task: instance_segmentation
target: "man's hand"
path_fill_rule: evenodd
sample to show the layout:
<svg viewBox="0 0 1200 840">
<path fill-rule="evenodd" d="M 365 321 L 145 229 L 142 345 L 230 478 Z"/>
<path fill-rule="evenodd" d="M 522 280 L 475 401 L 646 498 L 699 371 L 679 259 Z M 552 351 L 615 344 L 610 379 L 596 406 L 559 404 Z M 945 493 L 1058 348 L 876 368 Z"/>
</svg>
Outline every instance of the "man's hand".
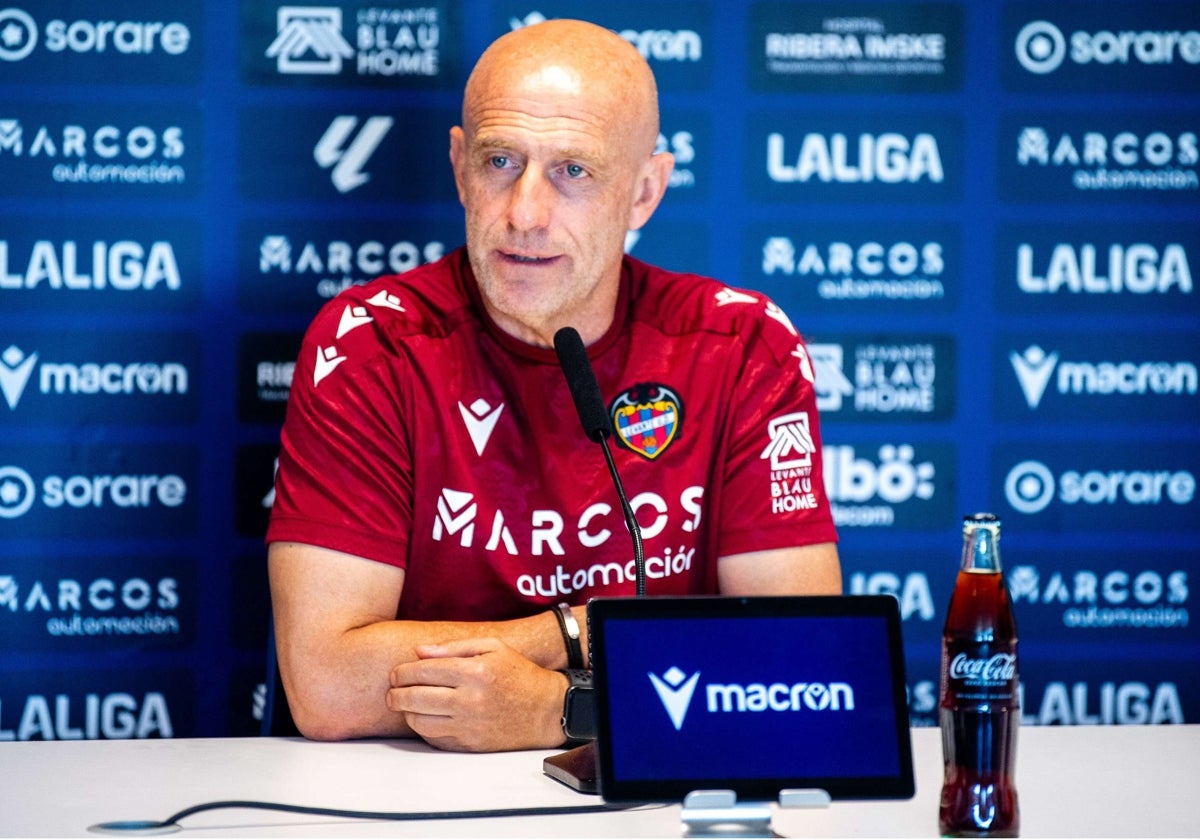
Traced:
<svg viewBox="0 0 1200 840">
<path fill-rule="evenodd" d="M 410 728 L 430 744 L 442 749 L 475 752 L 556 747 L 564 741 L 561 723 L 562 703 L 567 684 L 564 675 L 540 667 L 506 644 L 496 639 L 469 639 L 433 645 L 419 645 L 414 649 L 419 659 L 392 668 L 386 706 L 392 711 L 403 713 Z"/>
</svg>

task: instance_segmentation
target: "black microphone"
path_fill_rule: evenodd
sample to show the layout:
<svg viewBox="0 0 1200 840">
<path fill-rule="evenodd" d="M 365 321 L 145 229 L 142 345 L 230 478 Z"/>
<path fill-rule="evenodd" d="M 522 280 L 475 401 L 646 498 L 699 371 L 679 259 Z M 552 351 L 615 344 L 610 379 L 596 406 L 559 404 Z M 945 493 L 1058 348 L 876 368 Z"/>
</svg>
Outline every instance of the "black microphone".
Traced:
<svg viewBox="0 0 1200 840">
<path fill-rule="evenodd" d="M 635 590 L 637 598 L 645 596 L 646 576 L 643 543 L 640 527 L 628 500 L 607 440 L 611 433 L 608 416 L 594 371 L 579 333 L 572 327 L 563 327 L 557 331 L 554 337 L 555 350 L 570 391 L 585 434 L 592 440 L 600 444 L 633 542 L 635 570 Z"/>
<path fill-rule="evenodd" d="M 608 443 L 611 432 L 607 411 L 591 364 L 579 333 L 573 327 L 563 327 L 554 335 L 554 346 L 584 432 L 588 438 L 600 444 L 633 542 L 635 569 L 635 589 L 637 597 L 645 596 L 645 563 L 641 530 L 627 498 Z M 576 790 L 587 793 L 598 793 L 596 742 L 590 741 L 584 744 L 543 759 L 543 769 L 546 774 Z"/>
</svg>

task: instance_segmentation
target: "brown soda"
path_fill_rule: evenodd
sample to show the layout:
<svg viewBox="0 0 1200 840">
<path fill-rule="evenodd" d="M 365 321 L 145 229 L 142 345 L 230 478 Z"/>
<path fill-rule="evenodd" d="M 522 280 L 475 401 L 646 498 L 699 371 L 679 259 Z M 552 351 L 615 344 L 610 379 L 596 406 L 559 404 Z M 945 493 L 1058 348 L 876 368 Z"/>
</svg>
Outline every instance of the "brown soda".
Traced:
<svg viewBox="0 0 1200 840">
<path fill-rule="evenodd" d="M 1020 719 L 1017 662 L 1018 636 L 1009 593 L 1002 572 L 998 549 L 1000 521 L 991 514 L 978 514 L 964 518 L 962 562 L 947 612 L 943 633 L 939 713 L 944 757 L 944 778 L 939 810 L 939 832 L 944 836 L 971 837 L 1015 837 L 1019 835 L 1019 809 L 1014 777 L 1018 728 Z"/>
</svg>

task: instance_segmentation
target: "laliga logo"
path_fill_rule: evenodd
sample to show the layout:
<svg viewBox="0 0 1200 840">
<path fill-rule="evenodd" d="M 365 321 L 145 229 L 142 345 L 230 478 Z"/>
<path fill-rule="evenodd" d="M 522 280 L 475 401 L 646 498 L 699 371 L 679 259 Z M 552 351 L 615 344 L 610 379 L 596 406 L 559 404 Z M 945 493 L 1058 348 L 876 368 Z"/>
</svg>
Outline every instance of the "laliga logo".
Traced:
<svg viewBox="0 0 1200 840">
<path fill-rule="evenodd" d="M 689 679 L 678 667 L 672 666 L 661 678 L 653 673 L 649 673 L 649 677 L 677 732 L 681 729 L 691 701 L 700 673 L 696 671 Z"/>
<path fill-rule="evenodd" d="M 1017 60 L 1029 72 L 1037 74 L 1046 74 L 1054 71 L 1061 65 L 1066 55 L 1066 41 L 1060 30 L 1053 24 L 1046 21 L 1033 21 L 1021 29 L 1016 38 L 1015 49 Z"/>
<path fill-rule="evenodd" d="M 331 170 L 331 180 L 339 192 L 345 194 L 368 182 L 372 176 L 363 169 L 368 160 L 375 152 L 394 123 L 394 118 L 386 116 L 370 116 L 359 129 L 358 118 L 351 115 L 340 115 L 333 120 L 314 148 L 314 158 L 321 168 Z"/>
</svg>

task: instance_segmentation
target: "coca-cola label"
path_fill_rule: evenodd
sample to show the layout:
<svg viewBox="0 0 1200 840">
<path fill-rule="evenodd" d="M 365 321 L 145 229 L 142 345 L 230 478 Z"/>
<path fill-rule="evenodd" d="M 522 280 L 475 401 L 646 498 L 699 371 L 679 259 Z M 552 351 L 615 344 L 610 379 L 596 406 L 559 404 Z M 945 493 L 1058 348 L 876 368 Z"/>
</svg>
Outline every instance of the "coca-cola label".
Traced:
<svg viewBox="0 0 1200 840">
<path fill-rule="evenodd" d="M 952 659 L 950 670 L 951 679 L 969 680 L 977 684 L 998 684 L 1013 679 L 1016 674 L 1016 656 L 1009 654 L 997 654 L 987 658 L 970 658 L 964 653 L 960 653 Z"/>
<path fill-rule="evenodd" d="M 958 707 L 982 703 L 1011 705 L 1015 707 L 1017 703 L 1017 658 L 1015 650 L 996 651 L 975 649 L 969 650 L 945 650 L 943 664 L 943 706 Z"/>
</svg>

